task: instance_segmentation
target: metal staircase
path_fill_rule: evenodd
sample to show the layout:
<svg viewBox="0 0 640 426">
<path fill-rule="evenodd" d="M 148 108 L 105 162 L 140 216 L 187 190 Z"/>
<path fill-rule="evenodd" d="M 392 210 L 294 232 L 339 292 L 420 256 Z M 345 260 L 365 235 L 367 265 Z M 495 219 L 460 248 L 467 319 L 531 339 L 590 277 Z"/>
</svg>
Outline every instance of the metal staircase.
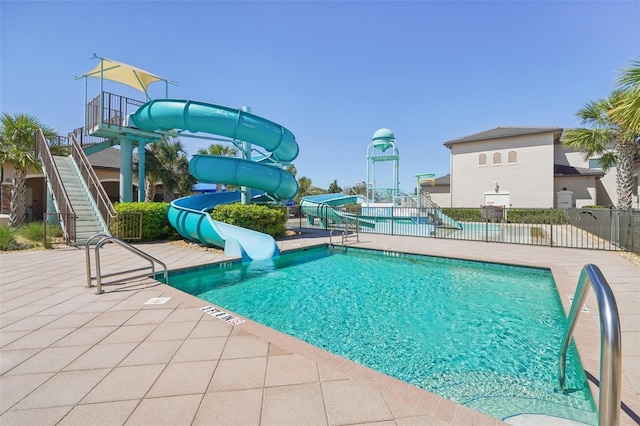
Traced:
<svg viewBox="0 0 640 426">
<path fill-rule="evenodd" d="M 59 156 L 53 156 L 54 161 L 66 193 L 73 209 L 76 215 L 76 237 L 75 244 L 80 245 L 84 244 L 92 236 L 98 233 L 107 231 L 99 214 L 92 197 L 79 173 L 76 165 L 74 161 L 71 157 Z"/>
</svg>

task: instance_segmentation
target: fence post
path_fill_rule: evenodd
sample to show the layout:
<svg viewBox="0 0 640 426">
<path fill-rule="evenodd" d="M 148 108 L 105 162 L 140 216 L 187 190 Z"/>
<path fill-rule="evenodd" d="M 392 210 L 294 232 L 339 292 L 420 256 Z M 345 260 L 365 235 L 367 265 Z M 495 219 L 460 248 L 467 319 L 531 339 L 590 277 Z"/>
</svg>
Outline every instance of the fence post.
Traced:
<svg viewBox="0 0 640 426">
<path fill-rule="evenodd" d="M 554 215 L 554 211 L 552 207 L 551 210 L 551 214 L 549 224 L 550 222 L 550 246 L 553 247 L 553 231 L 555 219 Z"/>
<path fill-rule="evenodd" d="M 488 242 L 488 228 L 489 218 L 485 219 L 485 242 Z"/>
<path fill-rule="evenodd" d="M 395 206 L 392 206 L 391 209 L 391 235 L 394 235 L 394 212 Z"/>
</svg>

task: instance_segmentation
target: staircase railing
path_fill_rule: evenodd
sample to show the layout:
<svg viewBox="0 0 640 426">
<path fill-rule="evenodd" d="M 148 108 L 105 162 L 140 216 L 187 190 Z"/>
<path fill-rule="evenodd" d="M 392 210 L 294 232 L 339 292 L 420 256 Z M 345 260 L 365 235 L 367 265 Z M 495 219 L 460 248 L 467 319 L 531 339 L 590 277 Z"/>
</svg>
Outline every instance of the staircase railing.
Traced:
<svg viewBox="0 0 640 426">
<path fill-rule="evenodd" d="M 72 156 L 79 169 L 80 173 L 86 184 L 95 202 L 99 212 L 108 230 L 117 215 L 117 214 L 106 192 L 78 141 L 72 132 L 69 136 L 71 140 L 72 152 Z"/>
<path fill-rule="evenodd" d="M 40 159 L 51 190 L 59 211 L 63 227 L 64 237 L 67 243 L 71 243 L 76 241 L 76 215 L 64 187 L 54 160 L 45 137 L 41 129 L 36 132 L 35 151 L 36 158 Z"/>
<path fill-rule="evenodd" d="M 620 423 L 621 391 L 621 335 L 619 318 L 617 306 L 613 292 L 598 267 L 592 264 L 586 264 L 581 272 L 569 314 L 559 360 L 559 381 L 561 390 L 565 390 L 566 358 L 567 352 L 575 326 L 589 288 L 588 283 L 593 289 L 598 303 L 601 339 L 600 358 L 599 411 L 599 426 L 614 426 Z"/>
</svg>

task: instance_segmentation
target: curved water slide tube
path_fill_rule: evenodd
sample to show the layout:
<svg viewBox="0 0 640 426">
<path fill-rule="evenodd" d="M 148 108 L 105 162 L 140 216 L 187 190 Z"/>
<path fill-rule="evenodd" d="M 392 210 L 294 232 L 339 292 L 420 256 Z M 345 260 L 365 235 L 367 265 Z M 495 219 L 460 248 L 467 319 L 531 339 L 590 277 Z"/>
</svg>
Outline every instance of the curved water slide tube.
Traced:
<svg viewBox="0 0 640 426">
<path fill-rule="evenodd" d="M 283 164 L 293 161 L 298 156 L 298 146 L 292 133 L 284 127 L 263 118 L 244 111 L 216 105 L 186 100 L 158 99 L 144 104 L 129 119 L 130 125 L 149 131 L 187 130 L 194 133 L 203 132 L 223 136 L 257 145 L 268 151 L 270 161 Z M 213 193 L 180 198 L 171 203 L 168 214 L 169 221 L 183 237 L 210 246 L 224 247 L 226 255 L 251 260 L 267 259 L 278 255 L 279 251 L 274 239 L 268 235 L 213 220 L 207 212 L 219 204 L 240 201 L 240 193 L 217 194 Z M 264 191 L 279 199 L 287 199 L 296 195 L 298 188 L 295 178 L 287 171 L 272 165 L 237 158 L 196 155 L 190 160 L 189 171 L 200 181 L 250 187 Z"/>
<path fill-rule="evenodd" d="M 302 198 L 301 203 L 301 209 L 312 221 L 315 216 L 319 218 L 323 221 L 328 220 L 339 223 L 345 221 L 354 221 L 358 219 L 360 226 L 371 228 L 375 228 L 375 222 L 360 218 L 356 215 L 335 210 L 333 207 L 349 204 L 356 204 L 359 200 L 359 196 L 351 196 L 343 194 L 323 194 L 325 195 L 309 196 Z"/>
</svg>

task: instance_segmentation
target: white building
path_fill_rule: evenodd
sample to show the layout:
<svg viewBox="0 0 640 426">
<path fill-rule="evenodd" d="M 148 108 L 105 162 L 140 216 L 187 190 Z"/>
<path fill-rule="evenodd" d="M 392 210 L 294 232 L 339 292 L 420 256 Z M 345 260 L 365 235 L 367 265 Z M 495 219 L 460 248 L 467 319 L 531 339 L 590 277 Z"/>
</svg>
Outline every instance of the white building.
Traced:
<svg viewBox="0 0 640 426">
<path fill-rule="evenodd" d="M 561 142 L 562 128 L 554 127 L 499 127 L 448 141 L 443 144 L 450 149 L 450 175 L 436 179 L 436 186 L 429 189 L 432 200 L 443 207 L 474 207 L 491 204 L 519 208 L 535 208 L 582 207 L 590 205 L 615 205 L 616 199 L 615 168 L 606 173 L 599 168 L 597 159 L 585 161 L 582 153 L 567 149 Z M 636 162 L 634 172 L 635 185 L 634 190 L 633 207 L 638 209 L 638 174 L 640 170 L 640 162 Z M 562 206 L 558 205 L 559 195 Z"/>
</svg>

